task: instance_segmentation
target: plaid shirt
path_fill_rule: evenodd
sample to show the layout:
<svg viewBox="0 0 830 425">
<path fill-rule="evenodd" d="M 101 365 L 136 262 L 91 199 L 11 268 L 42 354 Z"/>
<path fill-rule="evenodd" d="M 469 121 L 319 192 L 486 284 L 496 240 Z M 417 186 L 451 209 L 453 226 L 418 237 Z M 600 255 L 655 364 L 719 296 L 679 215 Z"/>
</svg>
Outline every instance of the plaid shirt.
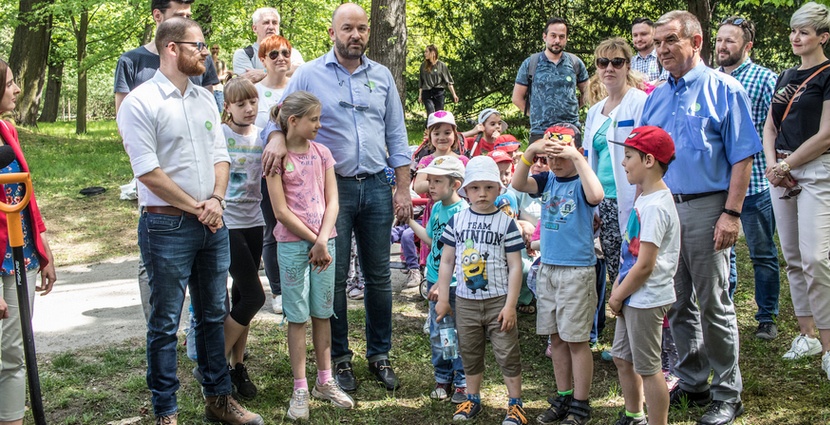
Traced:
<svg viewBox="0 0 830 425">
<path fill-rule="evenodd" d="M 658 63 L 658 59 L 656 53 L 656 48 L 644 58 L 639 53 L 635 53 L 631 61 L 631 67 L 635 70 L 645 74 L 649 82 L 656 80 L 661 76 L 661 69 Z"/>
<path fill-rule="evenodd" d="M 747 92 L 751 105 L 751 113 L 754 124 L 760 138 L 763 139 L 763 130 L 773 95 L 778 75 L 772 71 L 753 62 L 748 58 L 729 74 L 739 81 Z M 750 183 L 746 195 L 750 196 L 768 190 L 769 184 L 765 176 L 766 161 L 763 151 L 754 154 Z M 723 66 L 718 71 L 724 72 Z"/>
</svg>

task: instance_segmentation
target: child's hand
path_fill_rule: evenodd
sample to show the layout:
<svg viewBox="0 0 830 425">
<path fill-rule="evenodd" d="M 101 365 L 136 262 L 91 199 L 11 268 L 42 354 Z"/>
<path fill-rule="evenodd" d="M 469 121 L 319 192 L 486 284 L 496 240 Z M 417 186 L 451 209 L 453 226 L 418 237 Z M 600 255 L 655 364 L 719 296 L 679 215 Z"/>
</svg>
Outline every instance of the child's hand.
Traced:
<svg viewBox="0 0 830 425">
<path fill-rule="evenodd" d="M 445 301 L 438 301 L 435 307 L 436 317 L 436 323 L 440 322 L 444 317 L 448 315 L 452 315 L 452 310 L 449 304 L 449 302 Z"/>
<path fill-rule="evenodd" d="M 429 301 L 437 302 L 438 300 L 438 286 L 439 285 L 435 284 L 430 289 L 427 297 Z"/>
<path fill-rule="evenodd" d="M 577 160 L 583 155 L 571 144 L 566 144 L 557 142 L 553 142 L 556 143 L 551 150 L 551 154 L 554 156 L 571 160 Z"/>
<path fill-rule="evenodd" d="M 332 257 L 328 252 L 326 242 L 318 241 L 312 247 L 308 254 L 309 262 L 312 266 L 312 270 L 318 273 L 325 271 L 332 263 Z"/>
<path fill-rule="evenodd" d="M 9 314 L 8 313 L 8 307 L 6 303 L 2 297 L 0 297 L 0 320 L 7 318 L 8 318 Z"/>
<path fill-rule="evenodd" d="M 612 312 L 615 316 L 622 316 L 622 301 L 620 300 L 612 294 L 612 295 L 608 302 L 608 305 Z"/>
<path fill-rule="evenodd" d="M 516 307 L 511 308 L 506 305 L 501 311 L 497 319 L 501 324 L 501 331 L 504 332 L 511 330 L 516 324 Z"/>
</svg>

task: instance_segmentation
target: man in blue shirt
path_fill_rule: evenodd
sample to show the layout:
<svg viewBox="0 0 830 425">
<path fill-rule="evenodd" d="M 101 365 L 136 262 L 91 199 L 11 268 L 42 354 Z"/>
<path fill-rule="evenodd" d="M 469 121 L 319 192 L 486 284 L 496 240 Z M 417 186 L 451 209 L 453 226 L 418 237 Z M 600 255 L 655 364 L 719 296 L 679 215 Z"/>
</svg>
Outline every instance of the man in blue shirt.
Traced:
<svg viewBox="0 0 830 425">
<path fill-rule="evenodd" d="M 391 276 L 389 258 L 390 236 L 393 219 L 397 216 L 399 222 L 407 222 L 412 213 L 412 203 L 409 192 L 410 178 L 410 155 L 402 105 L 392 76 L 388 68 L 365 57 L 369 33 L 368 16 L 361 6 L 347 2 L 336 9 L 328 33 L 335 47 L 327 53 L 297 69 L 282 97 L 300 90 L 312 92 L 322 103 L 321 127 L 315 140 L 329 148 L 335 160 L 339 197 L 339 212 L 337 220 L 334 309 L 335 316 L 331 318 L 332 350 L 335 378 L 344 391 L 355 391 L 357 386 L 351 363 L 353 353 L 349 348 L 346 296 L 345 292 L 353 231 L 356 238 L 359 260 L 365 278 L 366 344 L 369 369 L 388 390 L 395 390 L 399 384 L 390 364 L 388 354 L 391 348 L 392 316 Z M 284 137 L 272 121 L 262 132 L 269 140 L 263 155 L 263 171 L 270 174 L 285 152 Z M 383 171 L 387 166 L 395 169 L 396 190 L 394 195 Z"/>
<path fill-rule="evenodd" d="M 755 286 L 755 300 L 758 308 L 755 318 L 759 323 L 755 336 L 768 341 L 776 338 L 778 330 L 774 321 L 779 311 L 780 279 L 778 254 L 774 240 L 775 224 L 768 182 L 765 176 L 766 160 L 762 150 L 754 155 L 750 182 L 743 205 L 741 221 L 754 270 Z M 756 26 L 744 18 L 733 16 L 722 21 L 719 26 L 716 41 L 717 62 L 720 66 L 718 70 L 736 78 L 746 90 L 751 103 L 752 119 L 758 135 L 762 137 L 764 125 L 775 89 L 778 75 L 772 71 L 753 62 L 749 57 L 749 52 L 753 46 Z M 730 296 L 734 293 L 737 282 L 737 273 L 733 246 L 730 261 Z"/>
<path fill-rule="evenodd" d="M 589 76 L 585 65 L 576 55 L 565 52 L 569 29 L 564 18 L 553 17 L 547 21 L 543 35 L 545 49 L 541 54 L 535 54 L 525 60 L 518 71 L 512 95 L 512 102 L 520 111 L 529 111 L 530 121 L 530 142 L 540 139 L 544 136 L 544 130 L 557 123 L 566 122 L 579 126 L 578 111 L 583 99 L 576 93 L 584 94 Z M 533 58 L 537 55 L 536 68 L 531 74 Z M 529 90 L 531 98 L 525 99 Z"/>
<path fill-rule="evenodd" d="M 683 11 L 671 11 L 657 20 L 654 40 L 659 59 L 670 75 L 666 84 L 660 86 L 646 99 L 641 124 L 660 126 L 675 140 L 677 158 L 665 175 L 665 182 L 673 193 L 682 227 L 681 253 L 675 280 L 677 300 L 669 312 L 669 320 L 680 357 L 674 371 L 681 381 L 671 393 L 671 403 L 678 406 L 685 397 L 690 403 L 703 406 L 713 401 L 698 423 L 704 425 L 731 424 L 744 410 L 741 402 L 742 380 L 738 364 L 739 342 L 735 308 L 728 294 L 728 249 L 737 241 L 742 207 L 749 182 L 753 155 L 761 150 L 761 143 L 753 125 L 748 98 L 740 83 L 732 77 L 708 68 L 700 59 L 700 50 L 703 42 L 701 26 L 693 14 Z M 712 370 L 714 374 L 711 387 L 707 381 Z"/>
</svg>

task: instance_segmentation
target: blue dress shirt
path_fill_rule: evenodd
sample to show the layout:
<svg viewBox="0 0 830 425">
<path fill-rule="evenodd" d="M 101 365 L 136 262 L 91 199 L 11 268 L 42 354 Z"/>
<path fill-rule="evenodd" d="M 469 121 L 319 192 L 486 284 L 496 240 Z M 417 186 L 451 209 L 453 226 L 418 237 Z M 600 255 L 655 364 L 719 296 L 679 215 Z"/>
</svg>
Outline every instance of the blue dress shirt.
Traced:
<svg viewBox="0 0 830 425">
<path fill-rule="evenodd" d="M 662 128 L 674 139 L 676 150 L 676 160 L 670 164 L 664 179 L 673 194 L 694 194 L 725 190 L 729 188 L 732 166 L 762 150 L 761 143 L 753 123 L 750 104 L 746 92 L 738 81 L 729 76 L 708 68 L 702 61 L 678 80 L 671 76 L 666 83 L 656 88 L 646 101 L 642 117 L 642 125 L 654 125 Z"/>
<path fill-rule="evenodd" d="M 292 76 L 280 102 L 291 93 L 301 90 L 312 92 L 322 103 L 321 125 L 315 141 L 324 145 L 330 150 L 336 162 L 335 171 L 340 176 L 352 176 L 365 173 L 379 173 L 387 166 L 394 168 L 410 164 L 410 154 L 402 104 L 390 71 L 384 66 L 363 56 L 359 67 L 352 74 L 337 61 L 335 54 L 333 49 L 324 55 L 304 64 Z M 263 140 L 267 140 L 267 135 L 279 128 L 273 121 L 269 121 L 262 133 Z"/>
</svg>

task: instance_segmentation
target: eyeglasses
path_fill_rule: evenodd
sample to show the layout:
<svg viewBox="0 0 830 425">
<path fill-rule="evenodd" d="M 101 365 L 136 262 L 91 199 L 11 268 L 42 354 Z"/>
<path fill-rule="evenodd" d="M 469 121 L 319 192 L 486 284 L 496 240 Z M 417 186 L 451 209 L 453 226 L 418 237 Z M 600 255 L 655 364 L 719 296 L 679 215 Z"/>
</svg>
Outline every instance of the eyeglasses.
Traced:
<svg viewBox="0 0 830 425">
<path fill-rule="evenodd" d="M 197 51 L 200 52 L 206 49 L 207 47 L 206 43 L 201 41 L 192 42 L 190 41 L 172 41 L 172 43 L 181 44 L 186 44 L 195 46 Z"/>
<path fill-rule="evenodd" d="M 749 21 L 743 18 L 739 17 L 731 17 L 725 19 L 720 23 L 719 28 L 724 25 L 733 25 L 741 28 L 744 32 L 748 41 L 750 42 L 754 41 L 755 31 L 754 25 Z"/>
<path fill-rule="evenodd" d="M 796 185 L 788 189 L 783 196 L 779 197 L 781 198 L 779 199 L 786 200 L 794 198 L 799 195 L 802 191 L 802 187 L 796 182 Z"/>
<path fill-rule="evenodd" d="M 537 164 L 544 165 L 542 166 L 548 165 L 548 158 L 544 156 L 536 156 L 534 159 L 534 164 L 539 163 Z"/>
<path fill-rule="evenodd" d="M 282 49 L 280 50 L 272 50 L 272 51 L 268 53 L 268 57 L 272 60 L 274 60 L 278 59 L 281 54 L 285 59 L 290 58 L 291 54 L 291 51 L 287 49 Z"/>
<path fill-rule="evenodd" d="M 627 62 L 628 64 L 628 59 L 620 57 L 611 59 L 607 58 L 596 58 L 595 62 L 598 69 L 603 69 L 607 68 L 610 63 L 615 69 L 621 69 Z"/>
<path fill-rule="evenodd" d="M 345 108 L 350 109 L 354 109 L 361 112 L 366 111 L 369 109 L 369 105 L 356 105 L 342 100 L 340 101 L 339 102 L 339 106 Z"/>
</svg>

